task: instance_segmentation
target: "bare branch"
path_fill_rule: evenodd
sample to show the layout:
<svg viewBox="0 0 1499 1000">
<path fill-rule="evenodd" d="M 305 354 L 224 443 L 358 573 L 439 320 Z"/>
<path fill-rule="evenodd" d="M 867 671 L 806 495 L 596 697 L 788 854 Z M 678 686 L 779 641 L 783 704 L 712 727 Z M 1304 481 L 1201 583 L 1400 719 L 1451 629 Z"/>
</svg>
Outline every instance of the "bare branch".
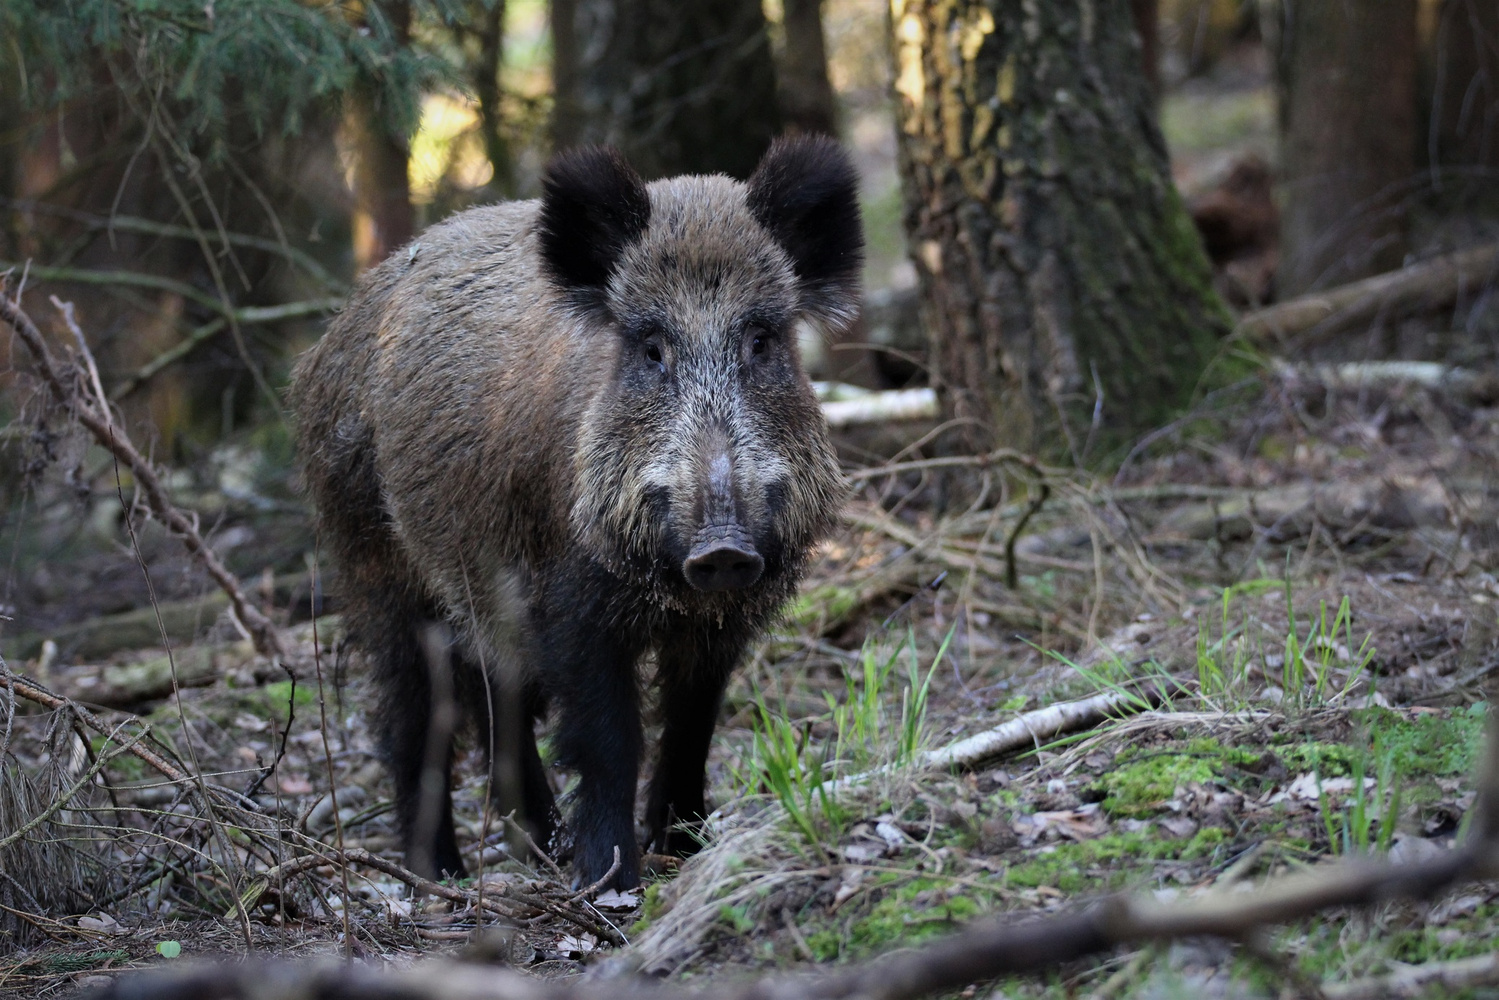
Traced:
<svg viewBox="0 0 1499 1000">
<path fill-rule="evenodd" d="M 76 369 L 59 363 L 53 356 L 36 325 L 16 301 L 0 294 L 0 318 L 16 332 L 33 356 L 37 370 L 56 401 L 74 415 L 101 445 L 131 470 L 152 514 L 184 543 L 189 552 L 229 597 L 233 612 L 249 633 L 258 653 L 275 659 L 285 655 L 281 639 L 268 617 L 246 597 L 239 584 L 199 532 L 194 520 L 172 503 L 154 466 L 137 448 L 112 417 L 101 388 L 87 384 Z M 87 363 L 92 369 L 92 359 L 65 303 L 57 304 L 79 340 Z"/>
</svg>

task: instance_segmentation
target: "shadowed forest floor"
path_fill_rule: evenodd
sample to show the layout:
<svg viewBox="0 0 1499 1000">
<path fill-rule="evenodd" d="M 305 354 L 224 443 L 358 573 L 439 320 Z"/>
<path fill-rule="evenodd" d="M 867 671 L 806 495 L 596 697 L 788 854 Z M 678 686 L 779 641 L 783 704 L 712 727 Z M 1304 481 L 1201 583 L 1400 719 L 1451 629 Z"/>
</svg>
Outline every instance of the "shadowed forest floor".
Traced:
<svg viewBox="0 0 1499 1000">
<path fill-rule="evenodd" d="M 1471 766 L 1483 734 L 1483 688 L 1499 665 L 1499 398 L 1464 399 L 1410 385 L 1344 392 L 1273 375 L 1187 421 L 1107 482 L 1066 470 L 1044 470 L 1049 493 L 1014 544 L 1015 588 L 1006 585 L 1005 542 L 1039 490 L 1028 472 L 991 508 L 934 515 L 918 469 L 881 477 L 864 472 L 844 530 L 825 546 L 801 597 L 733 686 L 710 764 L 715 834 L 705 852 L 637 892 L 596 900 L 588 918 L 631 942 L 625 949 L 534 902 L 571 896 L 548 871 L 511 861 L 502 821 L 484 814 L 481 757 L 470 747 L 458 758 L 460 839 L 490 892 L 532 899 L 502 957 L 542 976 L 574 976 L 608 958 L 700 979 L 867 956 L 942 933 L 983 912 L 1055 910 L 1122 886 L 1186 893 L 1370 849 L 1415 858 L 1451 843 L 1471 802 Z M 99 776 L 39 828 L 46 836 L 7 848 L 2 987 L 12 996 L 52 996 L 68 984 L 181 955 L 341 953 L 347 927 L 355 955 L 393 962 L 474 947 L 474 902 L 411 898 L 403 883 L 364 864 L 312 867 L 273 891 L 249 875 L 311 850 L 359 848 L 398 861 L 386 780 L 363 726 L 363 664 L 341 646 L 336 613 L 298 624 L 290 672 L 272 669 L 206 605 L 194 641 L 173 648 L 181 696 L 173 697 L 164 648 L 104 651 L 111 635 L 68 625 L 126 605 L 133 553 L 90 541 L 118 530 L 118 498 L 80 499 L 43 487 L 14 548 L 16 618 L 58 638 L 57 655 L 8 639 L 11 667 L 98 710 L 111 735 L 80 741 L 60 715 L 23 704 L 11 723 L 0 810 L 28 817 L 108 756 Z M 1495 891 L 1481 887 L 1445 900 L 1311 922 L 1278 931 L 1272 946 L 1302 975 L 1327 982 L 1495 949 Z M 1226 946 L 1194 944 L 1003 986 L 1009 995 L 1090 989 L 1145 997 L 1185 987 L 1227 996 L 1274 993 L 1291 972 Z M 923 772 L 910 765 L 916 748 L 940 746 L 1050 703 L 1124 687 L 1142 678 L 1166 689 L 1164 704 L 960 774 Z M 288 617 L 306 619 L 310 596 L 293 569 L 308 543 L 284 482 L 250 477 L 214 531 L 241 569 L 267 567 L 264 591 Z M 203 585 L 181 566 L 174 545 L 147 527 L 140 540 L 162 608 Z M 205 812 L 191 782 L 172 783 L 120 746 L 147 728 L 146 741 L 187 773 L 251 799 Z M 875 778 L 823 797 L 835 777 L 874 769 Z"/>
</svg>

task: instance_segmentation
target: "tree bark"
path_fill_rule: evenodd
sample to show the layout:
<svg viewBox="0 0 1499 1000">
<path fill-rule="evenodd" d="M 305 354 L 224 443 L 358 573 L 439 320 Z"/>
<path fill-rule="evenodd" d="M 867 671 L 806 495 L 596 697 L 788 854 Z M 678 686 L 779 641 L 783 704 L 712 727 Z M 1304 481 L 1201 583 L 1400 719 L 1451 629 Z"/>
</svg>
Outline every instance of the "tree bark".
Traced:
<svg viewBox="0 0 1499 1000">
<path fill-rule="evenodd" d="M 355 152 L 353 242 L 357 270 L 363 271 L 381 262 L 395 249 L 409 241 L 414 234 L 415 220 L 411 202 L 408 170 L 409 146 L 406 137 L 392 133 L 368 92 L 360 88 L 351 95 L 348 123 Z M 408 46 L 411 26 L 411 6 L 409 0 L 398 0 L 387 5 L 385 9 L 401 48 Z"/>
<path fill-rule="evenodd" d="M 1278 62 L 1283 75 L 1282 162 L 1286 185 L 1277 291 L 1283 298 L 1399 267 L 1407 251 L 1406 203 L 1415 169 L 1416 16 L 1417 0 L 1358 2 L 1282 2 Z"/>
<path fill-rule="evenodd" d="M 837 135 L 837 106 L 834 92 L 829 79 L 822 16 L 822 0 L 785 0 L 783 16 L 785 39 L 784 58 L 779 68 L 781 105 L 787 129 L 831 135 Z"/>
<path fill-rule="evenodd" d="M 503 130 L 503 119 L 501 74 L 503 65 L 504 31 L 506 0 L 493 0 L 487 10 L 482 11 L 479 33 L 480 50 L 475 79 L 475 91 L 479 106 L 486 156 L 490 161 L 493 172 L 489 187 L 502 198 L 515 197 L 513 161 L 508 142 Z"/>
<path fill-rule="evenodd" d="M 774 68 L 763 11 L 758 0 L 575 0 L 572 30 L 577 41 L 577 142 L 613 144 L 647 179 L 683 173 L 725 173 L 742 179 L 751 173 L 780 126 Z"/>
<path fill-rule="evenodd" d="M 1140 40 L 1142 64 L 1145 77 L 1153 91 L 1158 95 L 1160 90 L 1159 67 L 1159 0 L 1131 0 L 1131 6 L 1136 32 Z"/>
<path fill-rule="evenodd" d="M 900 154 L 908 233 L 932 340 L 932 373 L 945 417 L 963 422 L 963 446 L 980 453 L 998 444 L 1051 453 L 1070 446 L 1075 459 L 1086 459 L 1092 437 L 1122 441 L 1157 425 L 1189 401 L 1229 324 L 1195 229 L 1174 187 L 1141 63 L 1130 5 L 1012 0 L 896 0 L 893 19 Z"/>
<path fill-rule="evenodd" d="M 578 143 L 582 128 L 578 89 L 578 41 L 576 29 L 576 0 L 550 0 L 550 17 L 553 53 L 552 68 L 554 100 L 551 123 L 551 137 L 554 149 L 565 149 Z"/>
<path fill-rule="evenodd" d="M 1491 0 L 1445 0 L 1441 9 L 1433 48 L 1430 120 L 1426 144 L 1427 160 L 1439 185 L 1443 174 L 1454 167 L 1460 174 L 1468 172 L 1463 168 L 1480 168 L 1491 183 L 1493 170 L 1499 169 L 1499 4 Z"/>
</svg>

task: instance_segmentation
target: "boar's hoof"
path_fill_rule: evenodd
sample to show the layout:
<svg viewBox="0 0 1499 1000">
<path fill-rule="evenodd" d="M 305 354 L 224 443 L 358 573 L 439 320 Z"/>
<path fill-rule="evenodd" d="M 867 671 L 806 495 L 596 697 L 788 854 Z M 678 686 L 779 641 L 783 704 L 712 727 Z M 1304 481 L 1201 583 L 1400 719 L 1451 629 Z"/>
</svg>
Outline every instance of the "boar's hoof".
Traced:
<svg viewBox="0 0 1499 1000">
<path fill-rule="evenodd" d="M 759 579 L 764 568 L 764 560 L 746 538 L 718 538 L 698 543 L 689 554 L 683 565 L 683 571 L 689 584 L 700 591 L 709 592 L 735 590 L 749 587 Z"/>
</svg>

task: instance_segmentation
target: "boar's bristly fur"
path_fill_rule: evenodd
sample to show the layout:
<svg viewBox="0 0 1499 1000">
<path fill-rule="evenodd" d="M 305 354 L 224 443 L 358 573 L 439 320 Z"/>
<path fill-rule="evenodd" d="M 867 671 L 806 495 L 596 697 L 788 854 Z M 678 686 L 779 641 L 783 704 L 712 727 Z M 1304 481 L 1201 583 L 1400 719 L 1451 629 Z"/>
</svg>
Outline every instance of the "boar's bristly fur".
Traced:
<svg viewBox="0 0 1499 1000">
<path fill-rule="evenodd" d="M 492 753 L 499 809 L 517 808 L 544 845 L 557 830 L 552 791 L 535 745 L 534 722 L 554 711 L 556 759 L 580 775 L 569 824 L 576 878 L 585 885 L 605 875 L 619 849 L 618 887 L 639 882 L 634 810 L 642 741 L 640 667 L 653 657 L 662 732 L 643 816 L 652 850 L 689 853 L 704 814 L 705 763 L 724 687 L 745 650 L 795 590 L 811 546 L 834 526 L 844 487 L 823 419 L 799 360 L 795 330 L 801 321 L 835 331 L 855 316 L 862 251 L 855 176 L 844 152 L 829 139 L 800 138 L 776 142 L 747 184 L 721 176 L 678 177 L 645 184 L 615 151 L 591 149 L 561 155 L 548 169 L 542 200 L 475 208 L 433 227 L 366 276 L 327 334 L 297 365 L 291 389 L 305 476 L 322 536 L 340 566 L 349 636 L 371 666 L 375 728 L 392 771 L 409 864 L 423 874 L 462 874 L 448 789 L 452 735 L 461 709 Z"/>
</svg>

